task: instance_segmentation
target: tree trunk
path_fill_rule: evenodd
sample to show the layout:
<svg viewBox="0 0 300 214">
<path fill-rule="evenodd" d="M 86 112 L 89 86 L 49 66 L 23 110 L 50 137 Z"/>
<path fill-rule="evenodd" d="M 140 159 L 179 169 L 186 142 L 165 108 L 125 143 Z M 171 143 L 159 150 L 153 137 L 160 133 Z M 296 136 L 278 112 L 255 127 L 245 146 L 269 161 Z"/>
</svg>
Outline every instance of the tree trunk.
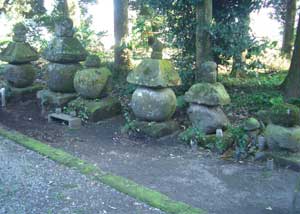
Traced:
<svg viewBox="0 0 300 214">
<path fill-rule="evenodd" d="M 284 31 L 282 47 L 282 54 L 286 56 L 286 57 L 290 59 L 291 57 L 292 49 L 294 41 L 295 26 L 296 12 L 296 0 L 287 0 L 286 14 L 284 22 Z"/>
<path fill-rule="evenodd" d="M 239 77 L 240 74 L 244 72 L 245 68 L 245 64 L 242 53 L 241 51 L 239 54 L 233 56 L 233 61 L 232 68 L 230 74 L 231 77 L 235 77 L 235 78 Z"/>
<path fill-rule="evenodd" d="M 114 55 L 115 65 L 116 69 L 123 72 L 128 70 L 130 66 L 130 53 L 128 49 L 126 47 L 126 42 L 128 35 L 128 0 L 114 0 L 114 23 L 115 45 L 115 51 Z"/>
<path fill-rule="evenodd" d="M 286 98 L 299 98 L 300 96 L 300 48 L 300 20 L 299 18 L 298 24 L 296 37 L 292 59 L 291 64 L 288 75 L 282 85 L 282 87 L 286 96 Z"/>
<path fill-rule="evenodd" d="M 246 51 L 245 47 L 241 46 L 236 46 L 241 48 L 239 50 L 239 51 L 233 55 L 233 62 L 232 69 L 230 75 L 232 77 L 237 77 L 243 74 L 245 74 L 246 70 L 246 64 L 245 59 L 242 53 Z M 248 13 L 243 16 L 244 17 L 239 17 L 240 26 L 239 27 L 240 30 L 239 31 L 237 38 L 240 41 L 245 40 L 249 40 L 248 36 L 249 34 L 251 18 L 250 20 L 250 14 Z"/>
<path fill-rule="evenodd" d="M 213 5 L 212 0 L 202 0 L 196 7 L 196 19 L 197 23 L 196 30 L 196 43 L 195 41 L 196 49 L 196 64 L 197 68 L 196 79 L 200 81 L 205 73 L 202 72 L 200 68 L 203 63 L 207 61 L 211 61 L 213 57 L 212 58 L 211 40 L 209 30 L 210 27 L 212 22 L 212 11 Z"/>
</svg>

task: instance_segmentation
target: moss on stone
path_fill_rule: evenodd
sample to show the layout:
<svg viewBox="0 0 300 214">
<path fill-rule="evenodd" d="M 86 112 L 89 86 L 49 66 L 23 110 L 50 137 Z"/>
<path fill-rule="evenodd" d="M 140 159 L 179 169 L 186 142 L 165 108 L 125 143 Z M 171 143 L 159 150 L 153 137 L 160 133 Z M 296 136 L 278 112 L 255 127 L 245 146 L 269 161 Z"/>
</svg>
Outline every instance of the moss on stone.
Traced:
<svg viewBox="0 0 300 214">
<path fill-rule="evenodd" d="M 81 96 L 85 98 L 94 99 L 99 98 L 102 92 L 106 86 L 108 79 L 112 76 L 111 71 L 107 68 L 99 68 L 101 69 L 95 68 L 87 68 L 89 69 L 84 69 L 77 72 L 74 79 L 74 85 L 75 89 Z"/>
<path fill-rule="evenodd" d="M 223 85 L 220 83 L 213 83 L 215 84 L 207 83 L 199 83 L 194 85 L 193 85 L 185 95 L 185 100 L 190 103 L 194 103 L 202 105 L 214 106 L 225 105 L 229 104 L 231 102 L 230 97 Z"/>
<path fill-rule="evenodd" d="M 136 89 L 132 96 L 131 103 L 131 107 L 136 117 L 141 120 L 152 121 L 160 122 L 169 120 L 173 115 L 176 109 L 176 96 L 172 89 L 169 88 L 159 89 L 144 88 L 140 87 L 140 88 Z"/>
<path fill-rule="evenodd" d="M 23 88 L 18 88 L 10 87 L 10 96 L 13 97 L 20 96 L 28 94 L 33 94 L 40 90 L 42 90 L 44 87 L 44 85 L 37 83 L 31 86 Z"/>
<path fill-rule="evenodd" d="M 13 141 L 29 149 L 39 153 L 61 164 L 79 171 L 83 174 L 92 176 L 92 178 L 113 188 L 119 191 L 145 203 L 151 206 L 159 209 L 167 213 L 174 214 L 203 214 L 207 212 L 198 208 L 191 207 L 191 206 L 182 202 L 175 201 L 171 199 L 167 196 L 163 194 L 143 186 L 125 178 L 108 173 L 103 171 L 94 165 L 75 157 L 70 154 L 58 149 L 46 145 L 41 142 L 34 139 L 28 137 L 15 131 L 8 131 L 0 127 L 0 135 Z"/>
<path fill-rule="evenodd" d="M 71 101 L 68 105 L 68 109 L 72 111 L 76 111 L 81 118 L 92 122 L 96 122 L 110 118 L 119 115 L 121 112 L 121 105 L 118 99 L 117 99 L 113 97 L 108 97 L 98 100 L 89 100 L 81 98 L 77 98 L 76 100 Z"/>
<path fill-rule="evenodd" d="M 41 103 L 41 105 L 47 105 L 55 107 L 63 107 L 72 100 L 76 99 L 77 98 L 77 94 L 75 93 L 65 93 L 53 92 L 49 90 L 42 90 L 37 92 L 37 98 L 40 99 Z"/>
<path fill-rule="evenodd" d="M 290 104 L 279 104 L 274 106 L 270 109 L 269 116 L 271 122 L 277 125 L 281 125 L 287 127 L 291 127 L 300 124 L 300 110 L 297 106 Z"/>
<path fill-rule="evenodd" d="M 49 89 L 55 92 L 67 93 L 71 93 L 75 92 L 74 83 L 74 79 L 76 72 L 83 68 L 82 67 L 79 63 L 70 64 L 72 63 L 67 64 L 53 63 L 49 63 L 46 68 L 48 77 L 48 85 Z"/>
<path fill-rule="evenodd" d="M 38 71 L 36 67 L 29 63 L 24 64 L 16 65 L 8 64 L 6 65 L 4 71 L 5 72 L 4 75 L 5 78 L 9 84 L 10 85 L 17 88 L 23 88 L 28 87 L 33 84 L 34 81 L 36 76 L 37 71 Z"/>
<path fill-rule="evenodd" d="M 140 134 L 145 135 L 149 137 L 156 138 L 160 138 L 172 134 L 180 129 L 179 125 L 176 121 L 170 120 L 171 121 L 161 122 L 155 122 L 137 121 L 133 121 L 133 125 L 136 132 Z"/>
<path fill-rule="evenodd" d="M 39 57 L 38 53 L 28 44 L 24 42 L 11 42 L 2 52 L 0 55 L 0 60 L 3 61 L 13 64 L 18 64 L 25 63 L 37 60 Z"/>
<path fill-rule="evenodd" d="M 184 96 L 178 96 L 177 99 L 176 105 L 177 109 L 183 110 L 187 108 L 188 106 L 188 104 L 185 100 Z"/>
<path fill-rule="evenodd" d="M 272 151 L 287 150 L 296 152 L 300 152 L 300 127 L 291 127 L 291 128 L 279 126 L 280 125 L 269 124 L 266 128 L 264 134 L 269 147 Z"/>
<path fill-rule="evenodd" d="M 251 131 L 256 130 L 260 128 L 260 124 L 258 120 L 252 117 L 250 119 L 249 117 L 246 121 L 245 119 L 243 126 L 244 130 L 249 131 Z"/>
<path fill-rule="evenodd" d="M 127 81 L 130 83 L 143 86 L 154 87 L 164 87 L 177 86 L 181 84 L 181 80 L 178 73 L 174 68 L 172 64 L 168 60 L 148 59 L 144 59 L 140 65 L 133 71 L 128 74 Z"/>
<path fill-rule="evenodd" d="M 50 43 L 43 53 L 43 57 L 51 62 L 69 63 L 83 61 L 85 60 L 87 56 L 87 52 L 83 47 L 77 38 L 69 37 L 61 37 L 57 38 L 54 38 Z"/>
</svg>

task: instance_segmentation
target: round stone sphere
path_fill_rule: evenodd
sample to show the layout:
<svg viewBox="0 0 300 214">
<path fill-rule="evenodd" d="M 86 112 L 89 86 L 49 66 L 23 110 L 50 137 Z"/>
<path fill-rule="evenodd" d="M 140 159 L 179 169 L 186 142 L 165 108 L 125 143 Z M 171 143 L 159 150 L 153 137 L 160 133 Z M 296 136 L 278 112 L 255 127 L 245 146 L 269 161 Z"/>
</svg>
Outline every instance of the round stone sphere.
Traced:
<svg viewBox="0 0 300 214">
<path fill-rule="evenodd" d="M 73 84 L 75 73 L 83 67 L 81 65 L 77 63 L 73 64 L 69 64 L 49 63 L 47 67 L 48 81 L 48 85 L 49 89 L 55 92 L 67 93 L 71 93 L 75 92 L 74 84 Z"/>
<path fill-rule="evenodd" d="M 169 88 L 157 89 L 142 87 L 136 89 L 132 96 L 131 105 L 132 110 L 137 118 L 142 120 L 149 121 L 160 122 L 168 120 L 172 117 L 176 109 L 176 96 L 172 89 Z"/>
<path fill-rule="evenodd" d="M 84 69 L 77 72 L 74 79 L 74 85 L 76 92 L 80 94 L 82 97 L 90 99 L 95 99 L 100 97 L 101 93 L 105 87 L 109 78 L 111 74 L 110 70 L 106 68 L 99 68 L 101 69 L 95 68 L 87 68 L 89 69 Z"/>
<path fill-rule="evenodd" d="M 9 64 L 5 66 L 4 70 L 4 74 L 5 78 L 10 85 L 17 88 L 22 88 L 30 86 L 34 82 L 36 74 L 36 70 L 37 70 L 32 64 L 28 63 L 28 64 L 15 65 Z"/>
</svg>

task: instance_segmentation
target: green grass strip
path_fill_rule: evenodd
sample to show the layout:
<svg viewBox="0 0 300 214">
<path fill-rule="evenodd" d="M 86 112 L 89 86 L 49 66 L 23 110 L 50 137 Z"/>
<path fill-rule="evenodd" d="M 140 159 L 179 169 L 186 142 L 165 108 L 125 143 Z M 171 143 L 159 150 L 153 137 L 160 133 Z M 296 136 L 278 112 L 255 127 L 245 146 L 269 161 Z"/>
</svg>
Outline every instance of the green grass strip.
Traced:
<svg viewBox="0 0 300 214">
<path fill-rule="evenodd" d="M 114 175 L 103 171 L 99 168 L 70 154 L 59 149 L 54 148 L 39 141 L 24 135 L 18 132 L 14 131 L 9 131 L 4 129 L 0 127 L 0 135 L 13 141 L 25 147 L 51 159 L 63 165 L 67 166 L 77 170 L 83 174 L 92 176 L 96 180 L 109 186 L 140 201 L 141 201 L 151 206 L 159 209 L 167 213 L 174 214 L 202 214 L 206 213 L 205 211 L 191 206 L 182 202 L 176 201 L 171 199 L 165 195 L 161 193 L 145 187 L 123 177 Z"/>
</svg>

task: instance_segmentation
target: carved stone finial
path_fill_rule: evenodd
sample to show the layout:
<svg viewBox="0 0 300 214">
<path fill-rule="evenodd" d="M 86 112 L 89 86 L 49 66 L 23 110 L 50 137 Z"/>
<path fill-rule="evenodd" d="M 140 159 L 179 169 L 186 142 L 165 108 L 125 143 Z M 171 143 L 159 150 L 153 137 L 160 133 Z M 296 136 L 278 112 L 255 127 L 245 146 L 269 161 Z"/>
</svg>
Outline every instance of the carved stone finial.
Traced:
<svg viewBox="0 0 300 214">
<path fill-rule="evenodd" d="M 162 59 L 163 55 L 164 44 L 156 38 L 155 37 L 154 41 L 151 46 L 152 47 L 152 51 L 151 58 L 154 59 Z"/>
<path fill-rule="evenodd" d="M 67 0 L 58 0 L 57 6 L 57 10 L 60 16 L 67 16 L 68 18 L 69 14 L 69 11 L 68 4 Z"/>
<path fill-rule="evenodd" d="M 23 23 L 21 22 L 20 22 L 16 24 L 13 29 L 13 33 L 14 33 L 13 37 L 13 41 L 18 42 L 24 42 L 26 41 L 26 37 L 27 29 Z"/>
<path fill-rule="evenodd" d="M 66 16 L 61 16 L 56 20 L 55 27 L 55 33 L 57 37 L 73 37 L 74 34 L 73 23 L 72 19 Z"/>
</svg>

